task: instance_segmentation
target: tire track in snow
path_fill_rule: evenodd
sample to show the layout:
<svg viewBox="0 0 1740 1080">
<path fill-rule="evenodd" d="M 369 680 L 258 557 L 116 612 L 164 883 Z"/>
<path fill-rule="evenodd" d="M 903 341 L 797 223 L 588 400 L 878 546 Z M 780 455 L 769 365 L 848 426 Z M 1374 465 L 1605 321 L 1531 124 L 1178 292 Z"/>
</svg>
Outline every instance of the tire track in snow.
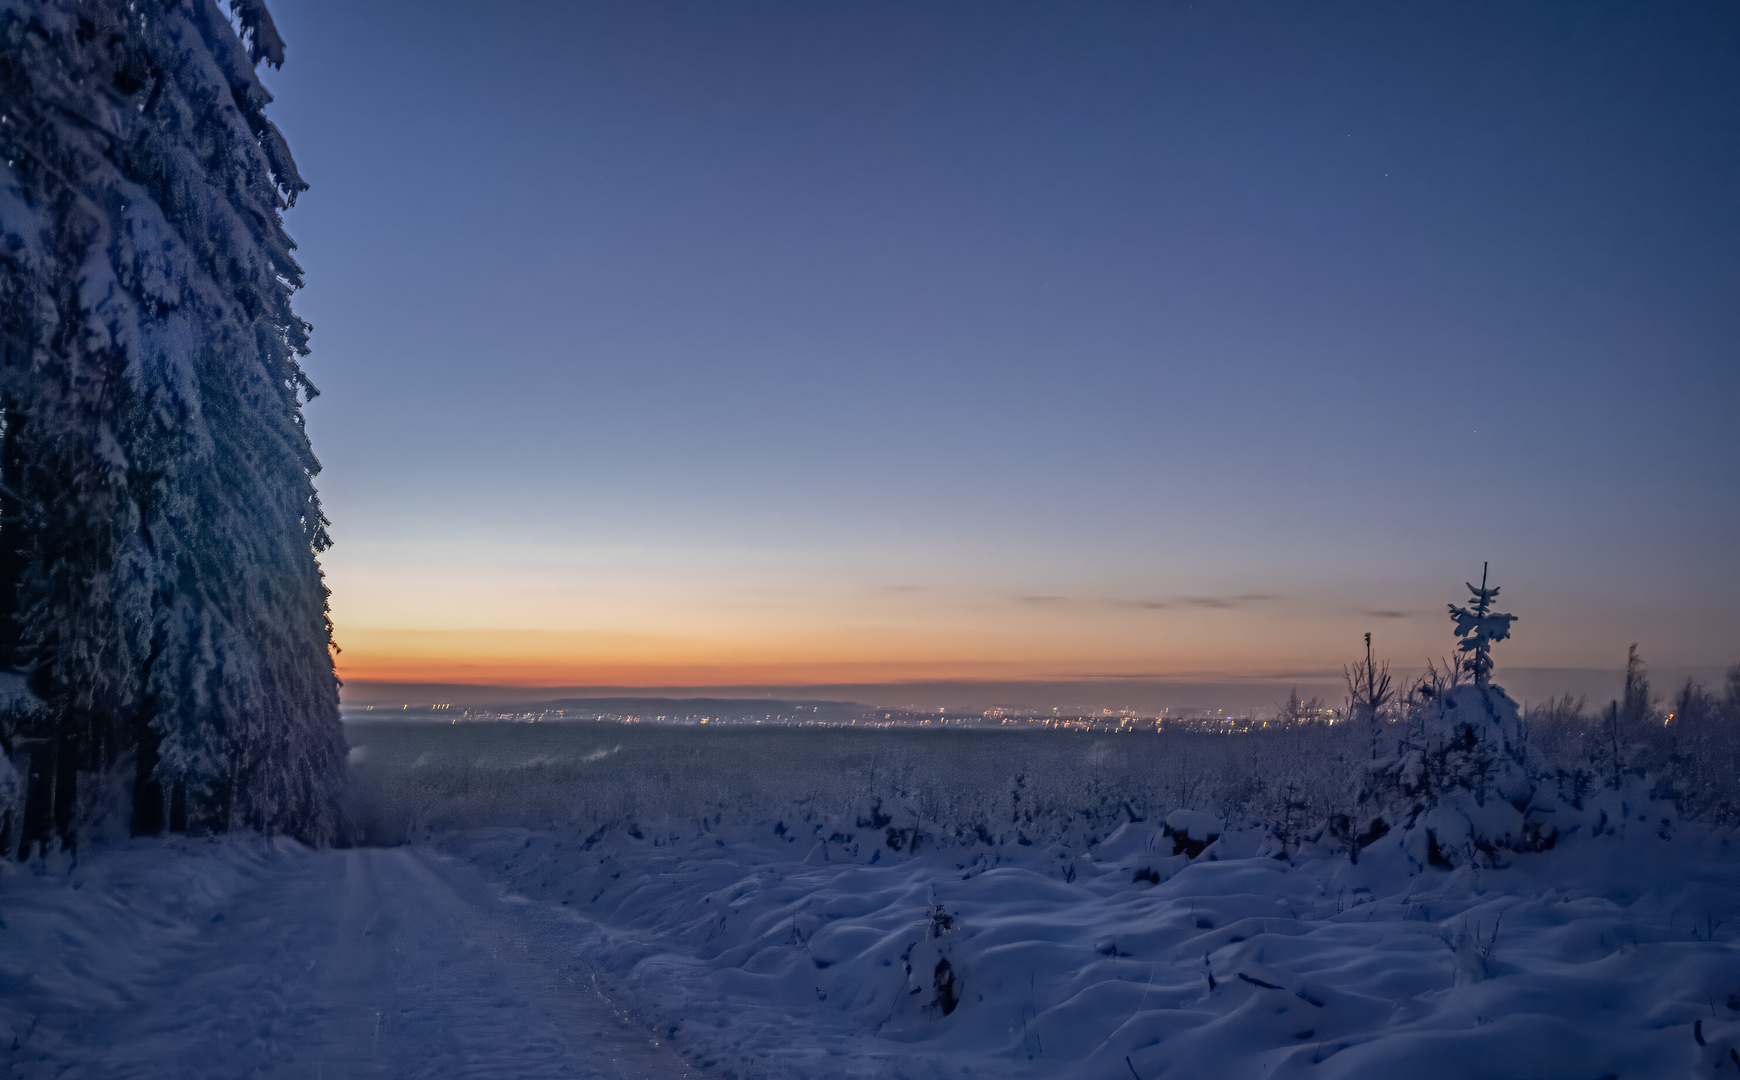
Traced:
<svg viewBox="0 0 1740 1080">
<path fill-rule="evenodd" d="M 591 972 L 567 949 L 562 925 L 545 918 L 542 909 L 517 897 L 504 897 L 465 866 L 413 848 L 372 851 L 380 874 L 400 887 L 401 895 L 417 897 L 447 925 L 465 936 L 474 957 L 480 960 L 487 950 L 490 967 L 511 974 L 511 989 L 583 1051 L 588 1072 L 573 1074 L 623 1080 L 672 1080 L 701 1074 L 616 1007 L 597 988 Z M 471 1023 L 487 1026 L 494 1001 L 468 1001 L 462 1011 Z M 469 984 L 461 971 L 444 980 L 451 988 Z M 508 1072 L 502 1076 L 527 1076 L 525 1072 Z"/>
<path fill-rule="evenodd" d="M 442 1077 L 457 1080 L 676 1080 L 700 1074 L 610 1005 L 551 925 L 531 905 L 507 903 L 459 864 L 438 864 L 406 848 L 311 852 L 286 846 L 256 864 L 253 879 L 206 916 L 133 920 L 127 928 L 156 962 L 124 976 L 106 978 L 101 955 L 81 961 L 92 977 L 84 993 L 36 1001 L 37 1022 L 47 1028 L 28 1043 L 54 1049 L 44 1056 L 21 1044 L 4 1061 L 8 1074 L 22 1078 L 290 1078 L 320 1080 Z"/>
</svg>

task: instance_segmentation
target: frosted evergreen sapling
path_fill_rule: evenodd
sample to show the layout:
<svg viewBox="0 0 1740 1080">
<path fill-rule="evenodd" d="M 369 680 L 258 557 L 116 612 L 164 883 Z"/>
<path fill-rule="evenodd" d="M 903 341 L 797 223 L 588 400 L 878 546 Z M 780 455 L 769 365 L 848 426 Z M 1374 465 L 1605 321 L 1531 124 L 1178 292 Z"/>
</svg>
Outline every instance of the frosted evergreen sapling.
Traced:
<svg viewBox="0 0 1740 1080">
<path fill-rule="evenodd" d="M 1464 669 L 1474 677 L 1470 684 L 1447 677 L 1417 686 L 1408 705 L 1407 735 L 1399 740 L 1395 752 L 1374 762 L 1367 771 L 1359 802 L 1370 823 L 1355 840 L 1352 852 L 1394 832 L 1413 861 L 1431 865 L 1498 864 L 1508 852 L 1538 850 L 1552 846 L 1558 834 L 1535 801 L 1536 789 L 1527 766 L 1520 711 L 1506 691 L 1491 682 L 1493 642 L 1507 639 L 1515 616 L 1491 610 L 1499 588 L 1488 587 L 1484 570 L 1481 586 L 1467 585 L 1474 597 L 1469 608 L 1449 605 Z"/>
</svg>

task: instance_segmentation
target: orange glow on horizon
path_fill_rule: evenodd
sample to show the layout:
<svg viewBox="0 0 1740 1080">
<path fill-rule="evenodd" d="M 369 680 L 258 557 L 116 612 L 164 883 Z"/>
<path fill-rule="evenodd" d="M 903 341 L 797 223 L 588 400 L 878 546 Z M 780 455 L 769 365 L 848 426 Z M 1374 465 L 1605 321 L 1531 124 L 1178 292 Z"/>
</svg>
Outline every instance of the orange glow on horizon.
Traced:
<svg viewBox="0 0 1740 1080">
<path fill-rule="evenodd" d="M 1380 656 L 1410 669 L 1445 654 L 1453 642 L 1443 615 L 1423 600 L 1408 607 L 1419 615 L 1361 611 L 1308 595 L 1252 590 L 1194 591 L 1137 603 L 1081 589 L 1075 593 L 980 589 L 732 590 L 663 578 L 641 590 L 628 575 L 601 578 L 606 595 L 584 600 L 570 591 L 568 578 L 464 578 L 456 568 L 451 576 L 463 589 L 389 567 L 334 594 L 338 674 L 349 682 L 585 687 L 702 687 L 903 683 L 946 680 L 1274 679 L 1289 671 L 1338 677 L 1342 664 L 1360 656 L 1363 632 L 1377 630 Z M 1578 667 L 1570 648 L 1562 658 L 1538 647 L 1514 649 L 1507 663 Z M 1575 641 L 1575 627 L 1549 627 L 1537 620 L 1541 642 Z M 378 596 L 383 580 L 403 586 L 392 597 Z"/>
<path fill-rule="evenodd" d="M 340 635 L 343 651 L 336 657 L 339 676 L 347 681 L 566 686 L 711 686 L 781 683 L 871 683 L 942 679 L 1022 679 L 1088 676 L 1112 670 L 1141 671 L 1137 657 L 1108 664 L 1083 655 L 1032 655 L 1033 649 L 1008 641 L 966 641 L 955 635 L 817 634 L 806 640 L 753 640 L 731 641 L 577 631 L 353 629 Z"/>
<path fill-rule="evenodd" d="M 346 681 L 583 687 L 871 684 L 939 680 L 1033 680 L 1100 678 L 1149 678 L 1191 675 L 1242 676 L 1273 669 L 1274 654 L 1266 639 L 1232 643 L 1220 635 L 1194 635 L 1165 643 L 1113 635 L 1028 634 L 952 631 L 841 630 L 725 637 L 553 630 L 341 628 L 337 672 Z"/>
</svg>

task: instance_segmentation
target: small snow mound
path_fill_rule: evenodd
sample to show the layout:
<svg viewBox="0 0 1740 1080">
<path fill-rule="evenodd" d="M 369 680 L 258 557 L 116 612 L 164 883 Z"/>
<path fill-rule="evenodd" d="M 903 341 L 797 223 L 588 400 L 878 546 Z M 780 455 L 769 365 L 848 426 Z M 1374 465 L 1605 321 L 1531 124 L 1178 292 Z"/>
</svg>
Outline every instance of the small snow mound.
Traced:
<svg viewBox="0 0 1740 1080">
<path fill-rule="evenodd" d="M 1224 831 L 1224 822 L 1219 818 L 1205 812 L 1181 809 L 1169 813 L 1164 821 L 1173 838 L 1173 854 L 1185 854 L 1194 859 L 1219 838 Z"/>
<path fill-rule="evenodd" d="M 1123 824 L 1092 848 L 1092 854 L 1095 861 L 1103 863 L 1121 863 L 1169 854 L 1168 848 L 1163 846 L 1164 834 L 1160 828 L 1145 822 L 1136 822 Z"/>
</svg>

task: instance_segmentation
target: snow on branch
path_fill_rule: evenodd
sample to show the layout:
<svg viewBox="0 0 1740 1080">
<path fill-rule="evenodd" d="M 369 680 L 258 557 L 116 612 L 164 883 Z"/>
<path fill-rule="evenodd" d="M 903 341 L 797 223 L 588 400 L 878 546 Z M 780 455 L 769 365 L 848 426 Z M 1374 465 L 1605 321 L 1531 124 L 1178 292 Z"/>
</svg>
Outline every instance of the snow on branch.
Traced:
<svg viewBox="0 0 1740 1080">
<path fill-rule="evenodd" d="M 1447 605 L 1459 640 L 1458 651 L 1468 654 L 1462 666 L 1474 676 L 1477 685 L 1487 685 L 1493 666 L 1491 651 L 1492 644 L 1509 638 L 1511 624 L 1518 619 L 1515 615 L 1493 612 L 1490 607 L 1500 591 L 1498 586 L 1487 587 L 1487 564 L 1483 564 L 1482 584 L 1478 587 L 1466 582 L 1473 597 L 1470 606 Z"/>
</svg>

